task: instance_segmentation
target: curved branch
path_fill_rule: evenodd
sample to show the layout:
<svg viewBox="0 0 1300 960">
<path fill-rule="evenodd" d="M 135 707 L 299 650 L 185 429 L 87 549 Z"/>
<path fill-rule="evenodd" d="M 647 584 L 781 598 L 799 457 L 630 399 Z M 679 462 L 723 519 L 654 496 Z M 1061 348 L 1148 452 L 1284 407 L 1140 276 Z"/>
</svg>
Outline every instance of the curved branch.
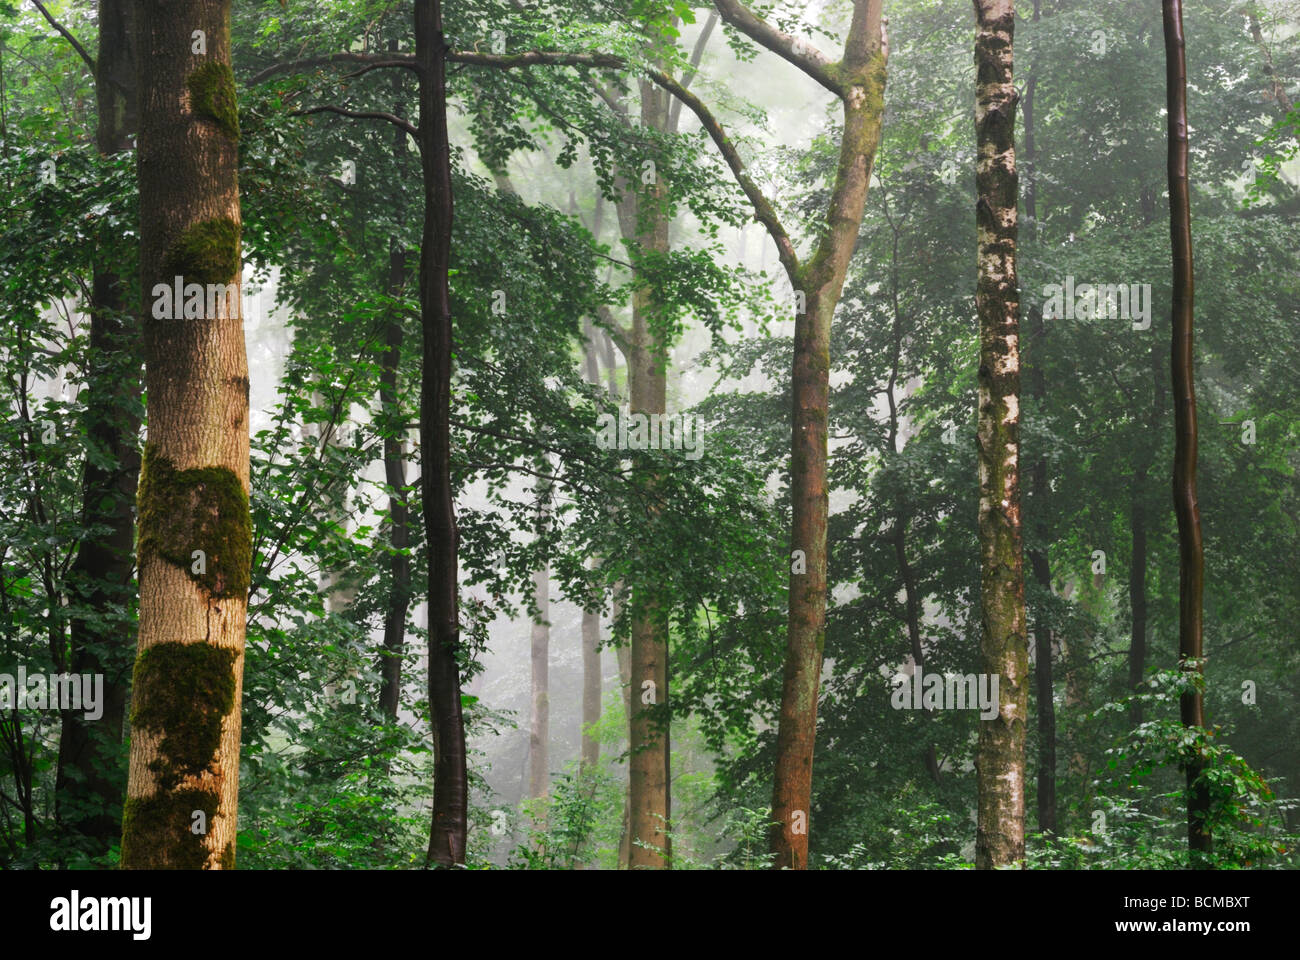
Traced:
<svg viewBox="0 0 1300 960">
<path fill-rule="evenodd" d="M 39 0 L 32 0 L 33 4 L 43 16 L 70 44 L 90 68 L 93 77 L 97 72 L 96 62 L 78 41 L 72 33 L 55 20 Z"/>
<path fill-rule="evenodd" d="M 277 63 L 259 72 L 250 79 L 249 84 L 257 84 L 279 74 L 295 72 L 311 67 L 328 65 L 334 63 L 360 63 L 368 65 L 366 70 L 373 69 L 399 67 L 419 72 L 419 67 L 414 57 L 395 55 L 390 52 L 382 55 L 346 52 Z"/>
<path fill-rule="evenodd" d="M 824 87 L 839 96 L 843 94 L 844 86 L 839 77 L 834 63 L 807 41 L 776 29 L 736 0 L 714 0 L 714 5 L 726 22 L 762 46 L 791 63 Z"/>
<path fill-rule="evenodd" d="M 365 119 L 380 119 L 393 124 L 418 139 L 418 131 L 416 127 L 405 120 L 390 113 L 375 111 L 353 111 L 333 105 L 323 105 L 293 112 L 289 116 L 302 116 L 324 112 L 336 113 L 350 118 Z"/>
<path fill-rule="evenodd" d="M 755 211 L 755 219 L 764 225 L 777 247 L 779 259 L 797 290 L 801 284 L 798 279 L 799 261 L 794 245 L 771 204 L 747 173 L 743 161 L 718 121 L 701 101 L 672 78 L 661 71 L 649 71 L 648 76 L 656 83 L 684 103 L 697 117 L 714 142 Z"/>
<path fill-rule="evenodd" d="M 626 58 L 610 54 L 531 51 L 512 55 L 483 54 L 476 51 L 451 51 L 446 54 L 446 61 L 508 69 L 548 64 L 553 65 L 587 66 L 607 68 L 621 68 L 628 66 Z"/>
</svg>

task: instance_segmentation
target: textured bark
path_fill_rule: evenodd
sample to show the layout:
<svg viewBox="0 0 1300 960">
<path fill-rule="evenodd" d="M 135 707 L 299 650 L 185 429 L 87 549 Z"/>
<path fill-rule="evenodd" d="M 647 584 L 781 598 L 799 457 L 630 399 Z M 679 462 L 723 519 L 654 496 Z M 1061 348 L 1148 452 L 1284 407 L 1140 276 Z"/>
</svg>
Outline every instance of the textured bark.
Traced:
<svg viewBox="0 0 1300 960">
<path fill-rule="evenodd" d="M 1175 439 L 1172 490 L 1179 535 L 1180 560 L 1179 645 L 1180 669 L 1196 673 L 1203 673 L 1203 549 L 1197 489 L 1197 451 L 1198 431 L 1194 376 L 1193 310 L 1194 296 L 1194 270 L 1191 231 L 1185 53 L 1181 0 L 1162 0 L 1166 66 L 1168 133 L 1168 175 L 1172 252 L 1171 367 L 1174 403 Z M 1198 783 L 1204 765 L 1199 754 L 1184 763 L 1188 795 L 1188 849 L 1194 854 L 1211 852 L 1212 838 L 1204 819 L 1209 811 L 1209 796 L 1205 785 Z M 1186 728 L 1204 728 L 1203 699 L 1199 692 L 1183 694 L 1180 703 L 1181 721 Z"/>
<path fill-rule="evenodd" d="M 981 656 L 984 672 L 999 677 L 999 714 L 991 720 L 981 721 L 976 762 L 978 792 L 976 867 L 986 869 L 1024 864 L 1025 746 L 1028 683 L 1019 468 L 1019 405 L 1020 396 L 1019 311 L 1016 263 L 1018 183 L 1014 147 L 1014 115 L 1017 97 L 1012 83 L 1014 14 L 1012 0 L 976 0 L 976 90 L 978 279 L 975 298 L 980 328 L 980 365 L 978 373 L 979 533 L 981 553 Z"/>
<path fill-rule="evenodd" d="M 826 216 L 826 230 L 809 262 L 799 266 L 791 248 L 781 253 L 795 291 L 804 292 L 806 311 L 795 316 L 794 355 L 792 374 L 791 492 L 792 512 L 791 550 L 804 551 L 807 572 L 790 574 L 786 656 L 783 677 L 769 842 L 775 868 L 807 869 L 812 799 L 812 768 L 820 677 L 824 647 L 827 571 L 827 435 L 830 328 L 856 242 L 880 136 L 887 50 L 882 29 L 880 0 L 856 0 L 842 61 L 825 69 L 816 57 L 800 60 L 798 66 L 816 77 L 829 68 L 843 106 L 844 124 L 837 172 Z M 741 28 L 784 57 L 785 41 L 750 22 L 753 16 L 746 11 Z M 723 18 L 736 25 L 735 4 L 718 5 Z"/>
<path fill-rule="evenodd" d="M 87 852 L 102 856 L 121 833 L 120 807 L 127 773 L 119 757 L 133 652 L 133 629 L 126 616 L 110 613 L 110 607 L 127 608 L 133 596 L 134 501 L 140 465 L 138 444 L 139 418 L 133 412 L 141 391 L 139 321 L 123 289 L 122 264 L 96 262 L 93 269 L 89 335 L 91 359 L 87 375 L 85 429 L 89 442 L 101 451 L 108 468 L 86 459 L 83 481 L 83 524 L 106 527 L 106 532 L 92 534 L 82 541 L 68 575 L 69 591 L 79 594 L 77 601 L 106 619 L 98 623 L 76 615 L 70 622 L 70 670 L 76 674 L 104 674 L 103 715 L 92 724 L 78 710 L 63 713 L 56 780 L 56 814 L 63 825 L 87 838 Z M 96 143 L 102 156 L 129 151 L 137 123 L 133 0 L 99 0 L 96 93 L 98 112 Z"/>
<path fill-rule="evenodd" d="M 427 862 L 443 867 L 464 863 L 467 828 L 467 768 L 458 661 L 460 641 L 458 611 L 458 537 L 450 475 L 450 398 L 452 331 L 448 281 L 453 205 L 446 109 L 445 50 L 440 0 L 415 0 L 416 59 L 420 67 L 419 104 L 419 139 L 423 177 L 425 212 L 420 257 L 420 297 L 423 332 L 423 364 L 420 423 L 422 468 L 421 485 L 429 560 L 429 662 L 428 687 L 435 763 L 433 807 Z"/>
<path fill-rule="evenodd" d="M 123 826 L 123 868 L 229 868 L 234 866 L 244 637 L 250 564 L 248 372 L 240 311 L 239 205 L 234 90 L 230 77 L 229 0 L 140 0 L 136 7 L 140 125 L 137 155 L 140 198 L 141 277 L 146 371 L 148 442 L 139 495 L 139 640 L 134 682 L 129 778 Z M 190 282 L 234 284 L 221 316 L 195 319 L 154 319 L 151 292 L 157 282 L 171 284 L 175 274 Z M 196 577 L 189 559 L 192 550 L 205 550 L 207 574 Z M 195 29 L 206 35 L 206 54 L 191 53 Z M 206 833 L 191 832 L 199 809 L 205 814 Z"/>
</svg>

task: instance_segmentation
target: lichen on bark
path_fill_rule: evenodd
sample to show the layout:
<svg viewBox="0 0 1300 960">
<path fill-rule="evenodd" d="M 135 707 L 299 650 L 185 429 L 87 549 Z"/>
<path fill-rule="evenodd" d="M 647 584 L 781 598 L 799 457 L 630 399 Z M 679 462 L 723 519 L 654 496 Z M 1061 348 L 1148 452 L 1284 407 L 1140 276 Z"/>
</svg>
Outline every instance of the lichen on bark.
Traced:
<svg viewBox="0 0 1300 960">
<path fill-rule="evenodd" d="M 140 558 L 155 555 L 181 568 L 214 598 L 245 597 L 249 586 L 251 561 L 251 521 L 248 498 L 238 477 L 228 468 L 215 466 L 178 471 L 171 461 L 159 455 L 151 443 L 145 448 L 138 497 Z M 194 551 L 204 551 L 201 564 L 194 557 Z"/>
</svg>

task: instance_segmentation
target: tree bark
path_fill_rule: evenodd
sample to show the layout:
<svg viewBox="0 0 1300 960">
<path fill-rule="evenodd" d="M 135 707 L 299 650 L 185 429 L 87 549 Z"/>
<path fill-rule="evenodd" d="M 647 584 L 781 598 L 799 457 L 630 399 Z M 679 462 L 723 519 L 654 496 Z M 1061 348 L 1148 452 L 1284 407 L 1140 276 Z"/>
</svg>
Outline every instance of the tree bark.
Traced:
<svg viewBox="0 0 1300 960">
<path fill-rule="evenodd" d="M 96 457 L 85 460 L 83 484 L 83 524 L 108 528 L 83 539 L 69 573 L 69 591 L 78 594 L 77 603 L 98 614 L 99 620 L 74 615 L 70 624 L 70 668 L 73 673 L 104 675 L 103 714 L 96 724 L 89 723 L 79 711 L 66 711 L 62 717 L 55 793 L 57 818 L 64 826 L 86 838 L 91 855 L 104 855 L 121 832 L 120 806 L 127 773 L 119 757 L 133 652 L 133 629 L 125 613 L 113 614 L 113 607 L 126 611 L 133 596 L 134 552 L 134 503 L 140 464 L 138 437 L 140 422 L 133 410 L 140 399 L 140 325 L 123 288 L 122 265 L 97 262 L 93 268 L 89 339 L 91 348 L 86 390 L 85 433 L 108 467 L 98 466 Z M 129 150 L 137 125 L 134 18 L 133 0 L 99 0 L 96 87 L 98 114 L 96 144 L 105 157 Z"/>
<path fill-rule="evenodd" d="M 1203 674 L 1202 645 L 1203 548 L 1197 489 L 1197 453 L 1198 431 L 1194 376 L 1193 308 L 1194 296 L 1194 272 L 1191 230 L 1185 52 L 1181 0 L 1162 0 L 1166 66 L 1168 131 L 1168 180 L 1170 203 L 1172 260 L 1171 359 L 1175 423 L 1175 447 L 1172 486 L 1180 549 L 1179 638 L 1180 670 Z M 1199 782 L 1204 764 L 1199 753 L 1184 763 L 1188 796 L 1188 842 L 1191 855 L 1210 853 L 1213 839 L 1205 819 L 1210 809 L 1207 787 Z M 1203 699 L 1198 690 L 1181 696 L 1180 709 L 1182 724 L 1189 729 L 1204 728 Z"/>
<path fill-rule="evenodd" d="M 427 861 L 442 868 L 464 863 L 467 828 L 467 766 L 459 674 L 458 537 L 450 475 L 450 433 L 449 429 L 452 331 L 448 278 L 453 209 L 445 83 L 445 46 L 440 0 L 415 0 L 416 57 L 419 68 L 419 134 L 425 209 L 420 259 L 420 295 L 423 330 L 423 369 L 420 424 L 422 468 L 421 485 L 429 560 L 429 666 L 428 685 L 435 764 L 433 807 Z"/>
<path fill-rule="evenodd" d="M 128 868 L 232 868 L 235 851 L 244 637 L 250 568 L 248 371 L 240 307 L 240 208 L 237 179 L 238 125 L 230 61 L 229 0 L 141 0 L 136 7 L 140 128 L 137 149 L 148 434 L 139 490 L 139 641 L 134 677 L 129 778 L 123 821 L 122 866 Z M 216 308 L 197 319 L 156 319 L 154 284 L 170 287 L 177 275 L 186 283 L 219 284 Z M 201 31 L 206 52 L 199 52 L 195 31 Z"/>
<path fill-rule="evenodd" d="M 1014 147 L 1014 115 L 1017 97 L 1013 84 L 1013 0 L 976 0 L 976 89 L 978 274 L 976 304 L 980 327 L 979 407 L 978 434 L 980 494 L 978 515 L 981 552 L 981 652 L 984 672 L 999 679 L 999 714 L 993 720 L 981 721 L 976 762 L 978 794 L 976 868 L 988 869 L 1024 864 L 1025 741 L 1028 686 L 1019 468 L 1019 405 L 1020 396 L 1019 311 L 1016 263 L 1018 183 Z"/>
<path fill-rule="evenodd" d="M 794 289 L 804 293 L 806 310 L 795 317 L 792 393 L 791 488 L 792 514 L 791 551 L 804 551 L 804 572 L 790 574 L 786 656 L 783 675 L 769 843 L 775 869 L 807 867 L 812 799 L 812 766 L 824 642 L 827 581 L 827 437 L 830 327 L 857 239 L 881 128 L 887 50 L 882 29 L 880 0 L 856 0 L 843 60 L 835 66 L 836 92 L 843 102 L 844 124 L 838 169 L 826 219 L 826 231 L 809 262 L 799 265 L 787 238 L 781 254 Z M 759 21 L 760 42 L 779 53 L 789 45 L 763 32 Z M 717 4 L 728 23 L 746 22 L 735 11 L 739 4 Z M 819 64 L 800 61 L 801 68 L 815 75 L 821 72 Z"/>
</svg>

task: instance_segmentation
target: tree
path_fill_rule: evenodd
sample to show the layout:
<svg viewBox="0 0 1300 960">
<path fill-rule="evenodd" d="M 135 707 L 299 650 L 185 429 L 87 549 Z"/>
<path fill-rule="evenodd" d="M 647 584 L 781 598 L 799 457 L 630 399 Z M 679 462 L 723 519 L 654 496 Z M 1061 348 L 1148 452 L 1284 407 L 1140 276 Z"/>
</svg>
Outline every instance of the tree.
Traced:
<svg viewBox="0 0 1300 960">
<path fill-rule="evenodd" d="M 979 527 L 981 562 L 981 650 L 984 673 L 998 678 L 999 715 L 981 723 L 977 758 L 978 800 L 976 866 L 986 869 L 1022 864 L 1024 857 L 1025 740 L 1028 684 L 1026 623 L 1021 535 L 1019 466 L 1020 420 L 1019 297 L 1016 273 L 1018 183 L 1014 147 L 1014 115 L 1018 98 L 1012 83 L 1014 15 L 1013 0 L 976 0 L 976 163 L 978 262 L 976 301 L 980 333 L 980 357 L 977 444 L 979 453 Z"/>
<path fill-rule="evenodd" d="M 745 172 L 744 164 L 713 116 L 691 94 L 674 91 L 700 118 L 773 239 L 796 296 L 792 399 L 790 488 L 792 505 L 791 552 L 787 639 L 773 793 L 770 841 L 774 868 L 807 868 L 812 789 L 812 765 L 825 628 L 827 585 L 827 422 L 831 325 L 855 246 L 880 135 L 888 48 L 880 0 L 855 0 L 842 59 L 834 63 L 808 44 L 770 25 L 735 0 L 717 0 L 715 4 L 724 21 L 804 72 L 842 100 L 844 117 L 839 163 L 822 233 L 808 262 L 801 262 L 789 235 L 772 206 Z"/>
<path fill-rule="evenodd" d="M 121 834 L 120 806 L 126 777 L 120 754 L 132 656 L 131 625 L 128 615 L 134 569 L 134 520 L 132 512 L 140 465 L 138 444 L 140 387 L 139 321 L 130 307 L 133 264 L 97 258 L 91 282 L 90 339 L 93 354 L 88 375 L 85 432 L 99 454 L 86 460 L 83 479 L 83 515 L 91 532 L 81 542 L 69 574 L 69 589 L 74 595 L 69 637 L 69 669 L 78 674 L 104 674 L 105 710 L 93 728 L 78 711 L 66 711 L 60 733 L 56 799 L 60 821 L 90 839 L 93 853 L 103 855 Z M 128 0 L 99 0 L 97 59 L 90 64 L 94 71 L 97 108 L 96 147 L 106 157 L 129 151 L 137 124 L 134 7 Z M 42 4 L 39 11 L 54 23 Z"/>
<path fill-rule="evenodd" d="M 241 222 L 237 175 L 239 125 L 230 60 L 229 0 L 144 0 L 136 7 L 141 116 L 137 151 L 148 434 L 138 495 L 140 608 L 138 649 L 134 673 L 130 768 L 123 824 L 122 865 L 129 868 L 234 868 L 244 637 L 250 567 L 248 372 L 240 310 Z M 171 294 L 178 284 L 185 290 L 184 304 Z"/>
<path fill-rule="evenodd" d="M 1171 364 L 1175 418 L 1175 449 L 1172 480 L 1174 507 L 1179 534 L 1180 581 L 1179 594 L 1179 669 L 1198 678 L 1203 672 L 1202 638 L 1204 567 L 1200 512 L 1197 495 L 1197 455 L 1198 433 L 1194 370 L 1193 311 L 1194 281 L 1188 160 L 1187 82 L 1181 0 L 1162 0 L 1165 49 L 1168 146 L 1168 176 L 1173 279 L 1171 313 L 1172 335 Z M 1187 786 L 1187 831 L 1190 853 L 1210 854 L 1213 840 L 1207 821 L 1209 810 L 1209 787 L 1202 779 L 1204 764 L 1198 753 L 1192 753 L 1184 763 Z M 1203 696 L 1199 688 L 1185 690 L 1180 699 L 1181 724 L 1193 731 L 1204 727 Z"/>
</svg>

